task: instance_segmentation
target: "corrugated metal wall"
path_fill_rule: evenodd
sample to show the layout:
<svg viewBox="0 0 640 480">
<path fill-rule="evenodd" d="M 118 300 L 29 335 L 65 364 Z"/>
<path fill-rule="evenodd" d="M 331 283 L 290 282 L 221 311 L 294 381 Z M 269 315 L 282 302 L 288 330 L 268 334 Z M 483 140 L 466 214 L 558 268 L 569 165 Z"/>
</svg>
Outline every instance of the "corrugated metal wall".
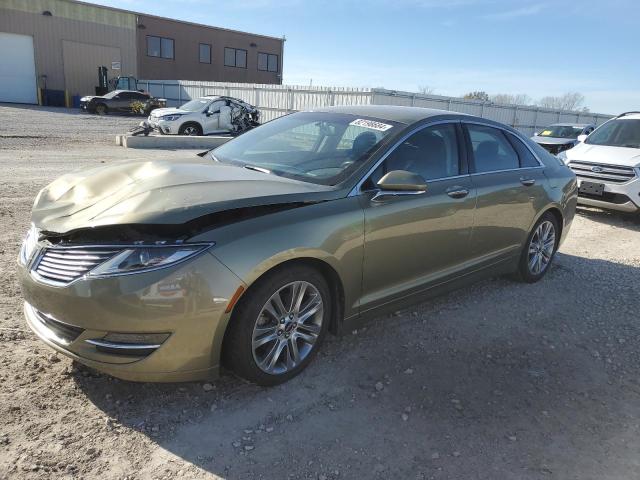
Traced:
<svg viewBox="0 0 640 480">
<path fill-rule="evenodd" d="M 611 115 L 577 112 L 556 111 L 532 106 L 503 105 L 458 98 L 379 89 L 336 87 L 317 87 L 278 85 L 244 84 L 213 82 L 163 81 L 144 80 L 139 84 L 140 88 L 146 88 L 152 95 L 168 99 L 168 105 L 176 106 L 192 98 L 205 95 L 226 95 L 242 99 L 260 108 L 263 113 L 262 120 L 267 121 L 290 112 L 333 105 L 360 105 L 367 104 L 412 106 L 456 111 L 494 120 L 513 126 L 527 135 L 533 135 L 534 131 L 552 123 L 562 122 L 593 123 L 598 125 L 605 122 Z"/>
<path fill-rule="evenodd" d="M 395 91 L 383 89 L 373 89 L 373 104 L 413 106 L 455 111 L 474 115 L 500 122 L 511 126 L 530 136 L 536 131 L 550 124 L 560 122 L 601 124 L 613 116 L 611 115 L 586 112 L 558 111 L 534 106 L 507 105 L 465 99 L 457 97 L 450 97 L 434 95 L 426 95 L 409 92 Z"/>
</svg>

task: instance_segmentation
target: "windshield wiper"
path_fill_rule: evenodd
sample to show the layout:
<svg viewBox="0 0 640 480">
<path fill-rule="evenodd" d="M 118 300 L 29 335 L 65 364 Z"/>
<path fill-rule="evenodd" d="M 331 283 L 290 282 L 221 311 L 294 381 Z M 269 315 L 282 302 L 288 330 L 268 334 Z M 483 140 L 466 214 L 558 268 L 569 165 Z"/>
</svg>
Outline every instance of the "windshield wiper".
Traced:
<svg viewBox="0 0 640 480">
<path fill-rule="evenodd" d="M 273 173 L 271 171 L 265 168 L 260 167 L 251 165 L 244 165 L 243 168 L 256 171 L 263 173 L 269 174 Z"/>
</svg>

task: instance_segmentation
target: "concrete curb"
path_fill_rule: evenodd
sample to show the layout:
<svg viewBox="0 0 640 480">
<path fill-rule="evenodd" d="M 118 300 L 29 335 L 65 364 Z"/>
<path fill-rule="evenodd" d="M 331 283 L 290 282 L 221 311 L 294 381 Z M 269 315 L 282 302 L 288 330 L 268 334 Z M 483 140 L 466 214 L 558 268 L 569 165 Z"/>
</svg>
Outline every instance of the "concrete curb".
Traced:
<svg viewBox="0 0 640 480">
<path fill-rule="evenodd" d="M 233 138 L 229 136 L 190 136 L 168 135 L 151 135 L 147 136 L 117 135 L 115 140 L 117 145 L 127 148 L 144 149 L 200 149 L 204 150 L 218 147 Z"/>
</svg>

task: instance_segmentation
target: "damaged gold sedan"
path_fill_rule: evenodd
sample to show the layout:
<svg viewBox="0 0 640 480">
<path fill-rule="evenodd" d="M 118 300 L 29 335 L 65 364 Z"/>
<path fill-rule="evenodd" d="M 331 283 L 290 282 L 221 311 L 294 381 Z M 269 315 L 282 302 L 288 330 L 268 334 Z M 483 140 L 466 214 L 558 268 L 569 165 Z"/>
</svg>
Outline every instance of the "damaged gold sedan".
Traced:
<svg viewBox="0 0 640 480">
<path fill-rule="evenodd" d="M 183 381 L 215 377 L 222 363 L 249 381 L 271 386 L 295 376 L 308 365 L 328 332 L 349 331 L 365 319 L 488 275 L 511 273 L 530 283 L 543 278 L 573 219 L 577 197 L 576 178 L 569 168 L 512 128 L 487 120 L 450 112 L 406 107 L 352 106 L 291 114 L 261 126 L 200 157 L 179 162 L 120 163 L 64 175 L 39 193 L 33 207 L 32 226 L 22 246 L 18 262 L 28 324 L 45 343 L 77 361 L 120 378 L 139 381 Z"/>
</svg>

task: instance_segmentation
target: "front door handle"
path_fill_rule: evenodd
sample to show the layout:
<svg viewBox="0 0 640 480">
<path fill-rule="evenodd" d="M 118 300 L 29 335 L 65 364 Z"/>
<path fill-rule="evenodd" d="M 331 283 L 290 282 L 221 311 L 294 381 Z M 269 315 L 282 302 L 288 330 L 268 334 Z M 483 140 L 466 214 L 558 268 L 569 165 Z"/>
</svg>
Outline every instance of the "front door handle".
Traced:
<svg viewBox="0 0 640 480">
<path fill-rule="evenodd" d="M 525 186 L 531 186 L 535 184 L 536 180 L 531 178 L 529 178 L 521 177 L 520 180 L 521 184 Z"/>
<path fill-rule="evenodd" d="M 465 197 L 469 194 L 469 190 L 463 187 L 458 186 L 454 186 L 446 190 L 447 195 L 451 197 L 451 198 L 460 199 Z"/>
</svg>

